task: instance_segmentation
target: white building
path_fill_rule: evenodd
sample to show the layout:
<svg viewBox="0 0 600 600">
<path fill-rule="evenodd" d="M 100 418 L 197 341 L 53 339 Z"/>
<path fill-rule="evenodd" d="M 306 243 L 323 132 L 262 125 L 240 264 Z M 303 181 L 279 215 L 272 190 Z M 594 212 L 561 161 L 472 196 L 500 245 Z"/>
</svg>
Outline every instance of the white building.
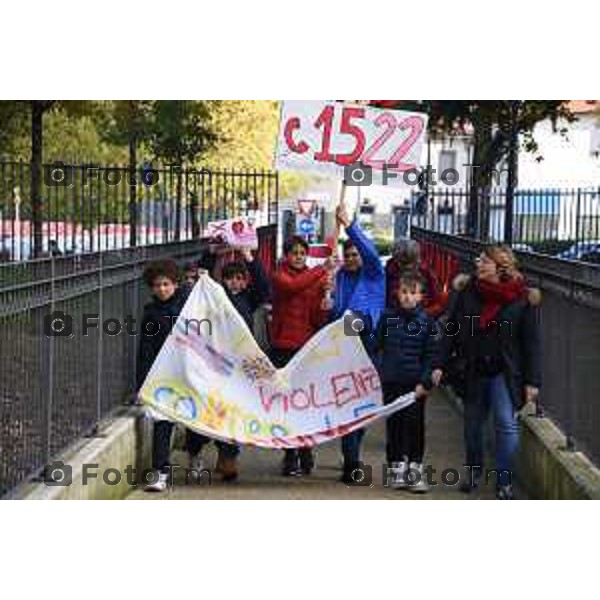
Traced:
<svg viewBox="0 0 600 600">
<path fill-rule="evenodd" d="M 557 128 L 564 128 L 568 131 L 565 136 L 555 133 L 549 119 L 541 122 L 535 126 L 533 134 L 539 148 L 537 155 L 521 152 L 519 156 L 518 179 L 519 187 L 524 189 L 531 188 L 539 189 L 560 188 L 579 188 L 600 187 L 600 115 L 598 111 L 600 107 L 600 101 L 569 101 L 569 108 L 578 117 L 574 123 L 557 122 Z M 544 158 L 540 161 L 536 160 L 538 155 Z"/>
</svg>

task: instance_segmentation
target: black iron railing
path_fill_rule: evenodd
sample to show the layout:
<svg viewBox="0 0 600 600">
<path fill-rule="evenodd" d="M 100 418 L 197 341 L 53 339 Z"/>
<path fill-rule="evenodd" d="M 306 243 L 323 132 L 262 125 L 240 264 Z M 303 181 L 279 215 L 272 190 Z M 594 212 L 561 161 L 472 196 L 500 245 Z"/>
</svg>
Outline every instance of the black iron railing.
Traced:
<svg viewBox="0 0 600 600">
<path fill-rule="evenodd" d="M 512 215 L 512 243 L 519 249 L 526 249 L 552 255 L 571 250 L 577 259 L 600 263 L 600 188 L 575 189 L 519 189 L 515 191 Z M 507 214 L 506 191 L 502 189 L 492 189 L 479 192 L 473 205 L 469 191 L 448 186 L 412 193 L 413 216 L 412 221 L 415 226 L 442 233 L 465 236 L 486 241 L 504 241 Z"/>
<path fill-rule="evenodd" d="M 182 265 L 189 260 L 201 260 L 210 243 L 204 239 L 85 254 L 0 264 L 0 498 L 31 477 L 39 476 L 43 467 L 83 436 L 95 434 L 113 413 L 127 405 L 135 393 L 137 351 L 142 307 L 148 299 L 148 291 L 140 278 L 146 261 L 163 258 L 175 259 Z M 277 231 L 275 225 L 259 228 L 259 254 L 268 268 L 274 264 Z M 64 318 L 65 328 L 57 335 L 49 325 L 55 318 Z M 85 315 L 94 315 L 98 327 L 84 328 Z"/>
<path fill-rule="evenodd" d="M 273 172 L 196 169 L 173 166 L 159 167 L 148 165 L 133 170 L 125 166 L 47 164 L 43 166 L 41 210 L 34 215 L 31 193 L 31 164 L 22 162 L 0 161 L 0 262 L 38 258 L 52 254 L 79 254 L 200 238 L 210 221 L 252 214 L 261 226 L 276 222 L 278 210 L 278 174 Z"/>
</svg>

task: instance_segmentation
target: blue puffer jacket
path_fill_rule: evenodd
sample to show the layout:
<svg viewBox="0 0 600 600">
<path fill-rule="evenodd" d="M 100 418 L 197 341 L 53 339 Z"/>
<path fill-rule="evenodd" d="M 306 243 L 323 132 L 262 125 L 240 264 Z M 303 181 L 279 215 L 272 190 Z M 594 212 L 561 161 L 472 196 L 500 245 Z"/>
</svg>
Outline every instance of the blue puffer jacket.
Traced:
<svg viewBox="0 0 600 600">
<path fill-rule="evenodd" d="M 427 388 L 431 388 L 431 372 L 437 348 L 435 321 L 428 317 L 420 306 L 413 311 L 400 309 L 396 310 L 386 310 L 381 316 L 375 337 L 380 375 L 383 384 L 399 384 L 409 387 L 415 386 L 420 383 Z"/>
<path fill-rule="evenodd" d="M 359 311 L 370 317 L 374 329 L 377 325 L 386 302 L 385 289 L 386 275 L 377 251 L 373 243 L 364 233 L 355 220 L 346 230 L 347 235 L 358 251 L 362 259 L 363 265 L 359 272 L 355 274 L 346 272 L 343 268 L 337 272 L 334 297 L 333 319 L 340 318 L 346 310 Z"/>
</svg>

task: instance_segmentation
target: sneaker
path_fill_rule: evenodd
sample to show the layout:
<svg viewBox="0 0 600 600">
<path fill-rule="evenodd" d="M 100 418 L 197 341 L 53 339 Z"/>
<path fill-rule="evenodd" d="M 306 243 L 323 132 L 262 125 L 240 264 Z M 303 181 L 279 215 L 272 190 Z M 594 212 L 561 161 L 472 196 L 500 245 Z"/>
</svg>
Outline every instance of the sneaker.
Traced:
<svg viewBox="0 0 600 600">
<path fill-rule="evenodd" d="M 315 463 L 313 454 L 312 449 L 308 448 L 301 448 L 298 453 L 299 457 L 301 474 L 306 475 L 310 475 L 314 469 Z"/>
<path fill-rule="evenodd" d="M 480 485 L 481 481 L 481 469 L 477 468 L 466 468 L 464 473 L 463 480 L 459 488 L 462 493 L 468 494 L 477 491 Z"/>
<path fill-rule="evenodd" d="M 391 477 L 390 487 L 395 490 L 404 489 L 408 486 L 405 480 L 405 475 L 407 468 L 407 462 L 392 462 L 389 469 L 392 473 L 392 479 Z"/>
<path fill-rule="evenodd" d="M 497 487 L 496 494 L 496 498 L 499 500 L 514 500 L 514 494 L 512 485 L 501 485 Z"/>
<path fill-rule="evenodd" d="M 298 463 L 298 455 L 297 450 L 289 449 L 285 451 L 282 468 L 282 475 L 287 477 L 294 476 L 300 474 Z"/>
<path fill-rule="evenodd" d="M 408 479 L 407 488 L 413 493 L 421 494 L 430 492 L 430 486 L 427 481 L 422 463 L 411 462 L 409 465 L 408 470 L 404 476 L 405 479 Z M 417 477 L 416 473 L 420 474 Z"/>
<path fill-rule="evenodd" d="M 144 488 L 145 492 L 163 492 L 167 489 L 169 477 L 168 473 L 160 473 L 157 481 L 152 483 L 146 484 Z"/>
<path fill-rule="evenodd" d="M 355 485 L 356 483 L 353 476 L 354 473 L 359 466 L 355 463 L 347 463 L 349 464 L 344 463 L 342 469 L 342 474 L 339 481 L 347 485 Z"/>
</svg>

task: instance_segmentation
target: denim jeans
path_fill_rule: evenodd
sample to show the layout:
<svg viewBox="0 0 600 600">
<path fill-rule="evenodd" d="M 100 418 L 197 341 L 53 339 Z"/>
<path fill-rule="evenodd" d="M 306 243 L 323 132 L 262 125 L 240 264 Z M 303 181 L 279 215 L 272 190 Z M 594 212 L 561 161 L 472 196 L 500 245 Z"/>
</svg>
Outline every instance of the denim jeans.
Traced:
<svg viewBox="0 0 600 600">
<path fill-rule="evenodd" d="M 465 401 L 464 424 L 464 432 L 466 451 L 466 464 L 472 467 L 479 466 L 483 467 L 484 458 L 483 429 L 488 415 L 491 409 L 494 418 L 495 438 L 496 469 L 499 474 L 497 483 L 501 485 L 510 484 L 513 465 L 513 459 L 519 444 L 519 427 L 518 416 L 513 404 L 504 376 L 500 375 L 482 379 L 480 383 L 481 387 L 480 401 Z"/>
<path fill-rule="evenodd" d="M 354 465 L 360 460 L 360 447 L 365 431 L 364 429 L 358 429 L 346 435 L 341 438 L 342 451 L 344 459 L 344 464 L 349 467 L 352 466 L 354 469 Z"/>
</svg>

